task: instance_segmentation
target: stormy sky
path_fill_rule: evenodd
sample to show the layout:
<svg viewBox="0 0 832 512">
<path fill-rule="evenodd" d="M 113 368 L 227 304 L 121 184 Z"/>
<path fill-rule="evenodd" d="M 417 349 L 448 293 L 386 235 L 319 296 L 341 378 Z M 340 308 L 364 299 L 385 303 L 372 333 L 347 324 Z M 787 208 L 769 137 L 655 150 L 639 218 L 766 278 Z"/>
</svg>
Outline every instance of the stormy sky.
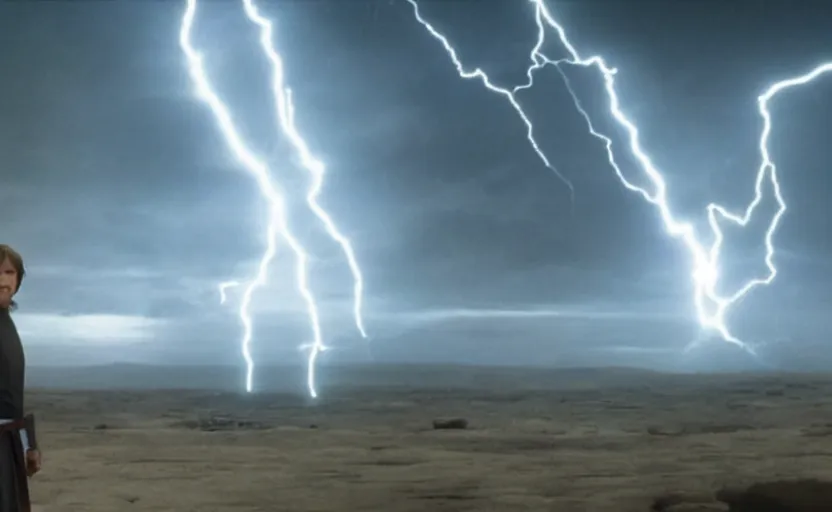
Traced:
<svg viewBox="0 0 832 512">
<path fill-rule="evenodd" d="M 557 72 L 540 72 L 534 88 L 518 96 L 534 123 L 542 149 L 575 186 L 574 206 L 567 187 L 542 165 L 526 141 L 524 126 L 505 100 L 472 81 L 461 81 L 440 45 L 417 23 L 405 1 L 321 1 L 261 2 L 263 12 L 276 20 L 276 45 L 283 54 L 301 132 L 329 169 L 320 201 L 353 244 L 366 282 L 365 319 L 371 340 L 361 341 L 351 320 L 352 278 L 342 254 L 303 202 L 309 179 L 276 126 L 267 61 L 259 50 L 256 31 L 237 2 L 203 2 L 195 20 L 194 44 L 205 56 L 206 69 L 251 147 L 265 160 L 287 193 L 291 226 L 310 254 L 310 284 L 319 302 L 328 361 L 419 361 L 494 364 L 658 365 L 663 368 L 717 368 L 725 364 L 758 365 L 751 356 L 700 333 L 694 317 L 689 257 L 679 242 L 666 237 L 655 209 L 617 182 L 600 142 L 590 137 Z M 5 2 L 0 5 L 0 198 L 0 238 L 23 252 L 29 272 L 19 297 L 18 324 L 34 364 L 80 364 L 119 361 L 169 363 L 235 363 L 239 360 L 239 289 L 221 306 L 216 283 L 253 276 L 263 248 L 267 209 L 252 178 L 230 153 L 208 108 L 196 98 L 177 39 L 184 2 Z M 665 174 L 676 213 L 704 228 L 704 206 L 712 200 L 738 210 L 752 198 L 761 126 L 755 99 L 771 81 L 802 73 L 832 55 L 831 9 L 822 2 L 698 2 L 683 1 L 551 2 L 552 9 L 583 54 L 601 53 L 617 69 L 623 108 L 639 124 L 645 147 Z M 777 98 L 771 144 L 789 207 L 776 238 L 778 279 L 737 306 L 728 320 L 739 337 L 758 344 L 768 363 L 778 365 L 827 365 L 832 250 L 827 204 L 832 160 L 832 76 Z M 467 66 L 483 68 L 501 86 L 522 83 L 536 37 L 532 6 L 520 1 L 423 2 L 423 15 L 451 38 Z M 303 304 L 294 287 L 292 253 L 283 245 L 270 272 L 270 285 L 255 294 L 254 354 L 262 361 L 301 362 L 297 346 L 311 339 Z M 724 292 L 733 292 L 742 281 L 765 273 L 761 240 L 775 208 L 768 188 L 758 220 L 743 231 L 727 229 Z M 601 80 L 593 71 L 570 70 L 570 78 L 593 117 L 625 149 L 606 111 Z M 646 184 L 640 169 L 624 158 L 624 172 L 637 183 Z M 710 341 L 686 356 L 680 350 L 697 338 Z"/>
</svg>

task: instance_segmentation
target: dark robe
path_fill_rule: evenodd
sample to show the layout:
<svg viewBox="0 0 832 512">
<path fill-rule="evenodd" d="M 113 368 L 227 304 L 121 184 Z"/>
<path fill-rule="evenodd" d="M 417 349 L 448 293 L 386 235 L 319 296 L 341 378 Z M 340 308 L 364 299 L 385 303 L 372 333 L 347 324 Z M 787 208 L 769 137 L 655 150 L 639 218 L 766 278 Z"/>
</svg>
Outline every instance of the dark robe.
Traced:
<svg viewBox="0 0 832 512">
<path fill-rule="evenodd" d="M 4 425 L 0 424 L 0 512 L 25 512 L 29 511 L 28 483 L 25 472 L 25 463 L 20 431 L 24 424 L 24 395 L 25 359 L 21 341 L 8 309 L 0 308 L 0 420 L 14 420 L 14 423 Z"/>
</svg>

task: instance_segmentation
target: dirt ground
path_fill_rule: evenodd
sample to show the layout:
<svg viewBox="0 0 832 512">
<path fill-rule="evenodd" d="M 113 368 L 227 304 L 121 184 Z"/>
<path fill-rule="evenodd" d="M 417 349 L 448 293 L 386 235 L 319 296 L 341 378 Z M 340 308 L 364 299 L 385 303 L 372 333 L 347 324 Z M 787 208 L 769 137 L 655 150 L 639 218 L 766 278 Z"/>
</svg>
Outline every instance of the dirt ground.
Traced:
<svg viewBox="0 0 832 512">
<path fill-rule="evenodd" d="M 705 501 L 723 486 L 782 479 L 807 478 L 832 479 L 832 377 L 773 375 L 747 376 L 672 376 L 634 372 L 609 378 L 604 372 L 558 372 L 524 389 L 483 373 L 476 386 L 407 388 L 390 386 L 340 387 L 314 402 L 297 394 L 253 394 L 201 391 L 32 391 L 27 404 L 37 415 L 45 469 L 31 481 L 37 510 L 45 512 L 195 511 L 364 512 L 522 511 L 593 512 L 649 511 L 657 496 L 680 492 Z M 434 419 L 466 418 L 467 430 L 434 430 Z M 728 510 L 714 504 L 668 510 Z"/>
</svg>

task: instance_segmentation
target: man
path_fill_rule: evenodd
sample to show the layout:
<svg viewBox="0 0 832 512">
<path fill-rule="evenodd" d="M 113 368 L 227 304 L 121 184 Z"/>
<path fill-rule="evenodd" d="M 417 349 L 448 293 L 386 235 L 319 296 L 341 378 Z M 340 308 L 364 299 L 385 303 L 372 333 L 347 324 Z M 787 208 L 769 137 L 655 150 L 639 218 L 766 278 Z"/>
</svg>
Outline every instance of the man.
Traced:
<svg viewBox="0 0 832 512">
<path fill-rule="evenodd" d="M 21 256 L 9 246 L 0 244 L 0 512 L 31 512 L 27 479 L 40 470 L 41 458 L 36 442 L 33 416 L 24 416 L 24 393 L 25 359 L 21 342 L 10 313 L 16 308 L 13 298 L 20 287 L 25 271 Z"/>
</svg>

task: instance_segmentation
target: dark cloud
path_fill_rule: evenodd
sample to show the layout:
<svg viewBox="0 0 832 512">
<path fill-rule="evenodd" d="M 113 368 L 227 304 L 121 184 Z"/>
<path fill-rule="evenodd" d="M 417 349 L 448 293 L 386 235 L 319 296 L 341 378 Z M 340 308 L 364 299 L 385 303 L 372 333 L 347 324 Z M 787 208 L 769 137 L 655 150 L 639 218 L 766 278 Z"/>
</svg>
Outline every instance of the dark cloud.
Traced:
<svg viewBox="0 0 832 512">
<path fill-rule="evenodd" d="M 325 338 L 336 348 L 329 357 L 513 363 L 630 361 L 678 367 L 677 349 L 696 339 L 687 253 L 664 234 L 656 211 L 617 182 L 599 142 L 589 137 L 557 73 L 545 72 L 520 98 L 536 125 L 543 149 L 576 186 L 576 203 L 570 206 L 568 190 L 537 158 L 526 142 L 525 128 L 505 102 L 473 81 L 461 81 L 441 48 L 419 27 L 405 3 L 380 1 L 360 5 L 350 2 L 263 2 L 262 10 L 276 19 L 276 42 L 283 53 L 299 126 L 328 170 L 321 201 L 352 240 L 367 283 L 366 310 L 372 345 L 358 340 L 351 318 L 352 279 L 338 246 L 327 238 L 303 201 L 309 181 L 277 129 L 266 61 L 257 51 L 257 34 L 236 2 L 202 2 L 194 40 L 205 56 L 207 69 L 253 149 L 267 161 L 289 196 L 290 224 L 310 251 L 311 282 L 322 303 Z M 32 270 L 21 297 L 21 314 L 38 361 L 85 360 L 78 344 L 90 343 L 99 359 L 221 361 L 237 355 L 239 293 L 219 306 L 217 282 L 251 276 L 262 248 L 266 206 L 253 182 L 228 151 L 209 111 L 195 98 L 178 44 L 179 2 L 20 2 L 0 5 L 3 81 L 0 88 L 2 238 L 23 251 Z M 624 107 L 640 124 L 644 143 L 668 177 L 669 193 L 683 217 L 704 228 L 703 206 L 714 200 L 740 208 L 751 198 L 760 125 L 754 100 L 769 80 L 801 72 L 829 54 L 828 8 L 820 3 L 717 4 L 694 2 L 585 2 L 552 5 L 586 53 L 601 52 L 617 67 Z M 829 133 L 831 78 L 777 100 L 772 145 L 791 208 L 776 239 L 781 276 L 775 285 L 746 300 L 731 318 L 741 335 L 779 347 L 812 342 L 823 332 L 832 241 L 826 234 L 826 204 L 832 148 L 821 139 Z M 425 2 L 424 14 L 452 37 L 469 67 L 481 66 L 502 83 L 522 82 L 534 38 L 531 9 L 518 3 Z M 268 287 L 258 292 L 255 348 L 261 357 L 292 361 L 310 334 L 294 284 L 292 252 L 281 245 Z M 763 224 L 732 232 L 724 271 L 731 286 L 764 270 L 759 254 Z M 599 126 L 624 143 L 607 116 L 599 78 L 578 68 L 569 75 Z M 640 169 L 622 157 L 624 173 L 641 184 Z"/>
</svg>

